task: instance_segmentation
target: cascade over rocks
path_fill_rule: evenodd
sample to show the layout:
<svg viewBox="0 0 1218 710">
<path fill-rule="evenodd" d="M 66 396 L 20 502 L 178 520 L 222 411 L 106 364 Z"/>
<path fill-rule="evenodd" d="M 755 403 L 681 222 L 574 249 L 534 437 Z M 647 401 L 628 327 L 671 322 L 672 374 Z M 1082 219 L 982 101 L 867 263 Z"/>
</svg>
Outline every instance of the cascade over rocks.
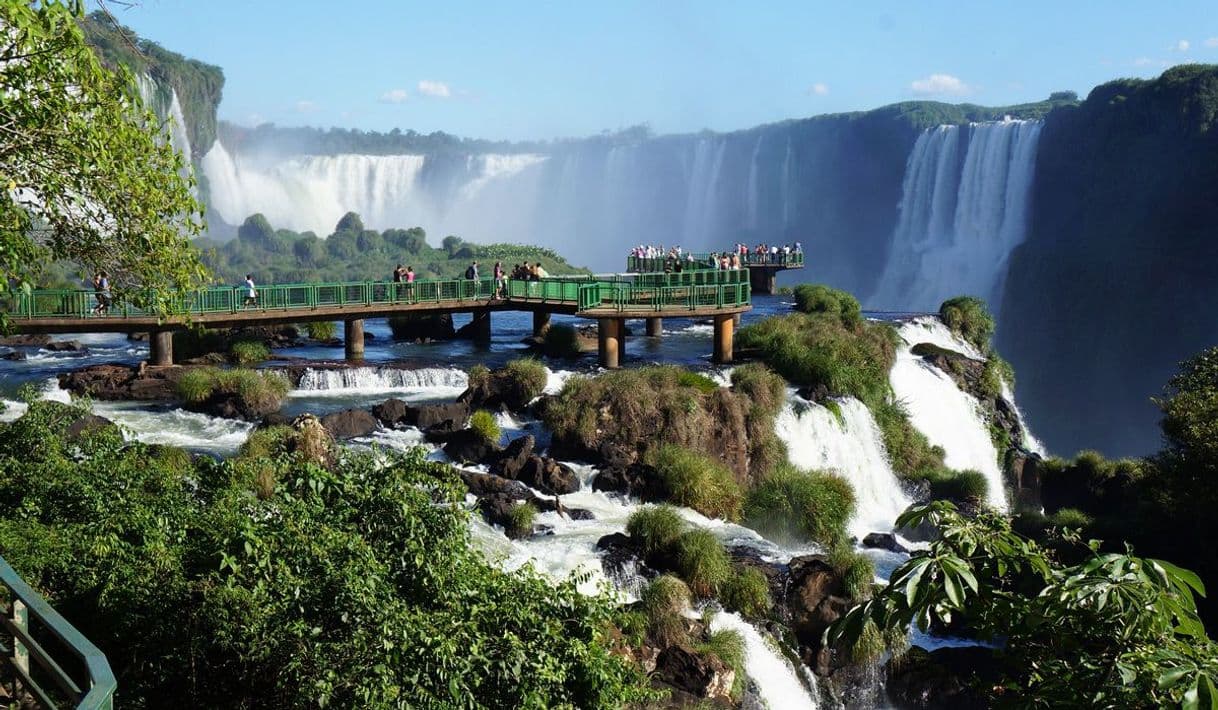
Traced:
<svg viewBox="0 0 1218 710">
<path fill-rule="evenodd" d="M 84 395 L 99 400 L 113 401 L 118 400 L 153 401 L 172 400 L 176 398 L 176 384 L 187 369 L 180 367 L 157 367 L 151 366 L 142 368 L 120 364 L 98 364 L 58 375 L 60 387 L 76 395 Z"/>
<path fill-rule="evenodd" d="M 992 386 L 987 386 L 988 367 L 987 361 L 974 359 L 955 351 L 926 342 L 913 345 L 910 352 L 948 375 L 961 390 L 969 394 L 979 401 L 984 409 L 992 427 L 996 428 L 1011 445 L 1017 445 L 1022 441 L 1023 431 L 1016 408 L 1000 394 L 994 392 Z M 1000 456 L 1006 455 L 1000 448 Z"/>
</svg>

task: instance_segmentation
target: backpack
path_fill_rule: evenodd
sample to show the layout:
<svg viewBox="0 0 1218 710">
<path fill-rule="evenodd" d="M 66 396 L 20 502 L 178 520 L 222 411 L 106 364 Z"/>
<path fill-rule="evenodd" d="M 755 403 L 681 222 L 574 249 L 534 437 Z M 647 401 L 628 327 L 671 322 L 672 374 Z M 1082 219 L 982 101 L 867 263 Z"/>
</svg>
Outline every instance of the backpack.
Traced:
<svg viewBox="0 0 1218 710">
<path fill-rule="evenodd" d="M 475 278 L 475 272 L 473 266 L 469 266 L 471 267 L 467 267 L 465 274 L 465 278 L 471 280 Z"/>
</svg>

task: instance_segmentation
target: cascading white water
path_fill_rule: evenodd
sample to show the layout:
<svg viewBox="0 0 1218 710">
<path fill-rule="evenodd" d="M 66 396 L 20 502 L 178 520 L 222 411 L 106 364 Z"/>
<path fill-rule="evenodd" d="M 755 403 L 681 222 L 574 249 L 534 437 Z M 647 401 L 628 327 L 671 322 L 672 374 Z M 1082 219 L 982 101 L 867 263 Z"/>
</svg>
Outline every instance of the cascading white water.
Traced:
<svg viewBox="0 0 1218 710">
<path fill-rule="evenodd" d="M 910 504 L 889 464 L 880 433 L 870 412 L 865 405 L 852 397 L 836 401 L 842 416 L 840 422 L 834 413 L 824 406 L 807 402 L 792 393 L 776 419 L 775 432 L 788 446 L 788 457 L 793 464 L 801 468 L 836 472 L 848 481 L 854 490 L 857 502 L 855 514 L 849 524 L 851 534 L 861 537 L 872 531 L 890 531 L 895 520 Z"/>
<path fill-rule="evenodd" d="M 917 140 L 907 163 L 898 218 L 887 266 L 874 296 L 868 301 L 873 307 L 904 311 L 932 310 L 947 298 L 964 293 L 985 298 L 993 312 L 998 313 L 1010 253 L 1026 236 L 1029 202 L 1039 136 L 1042 125 L 1041 121 L 1008 120 L 959 126 L 947 125 L 925 130 Z"/>
<path fill-rule="evenodd" d="M 997 451 L 977 400 L 959 388 L 950 377 L 911 352 L 911 347 L 921 342 L 930 342 L 973 357 L 977 351 L 958 339 L 936 318 L 924 318 L 902 325 L 898 330 L 904 343 L 897 350 L 896 361 L 890 373 L 890 381 L 894 394 L 906 407 L 911 424 L 933 444 L 944 448 L 946 466 L 958 470 L 976 470 L 984 475 L 988 484 L 987 504 L 1003 512 L 1008 508 Z"/>
<path fill-rule="evenodd" d="M 761 700 L 771 709 L 797 710 L 802 709 L 814 710 L 818 704 L 801 682 L 796 670 L 778 653 L 770 645 L 757 629 L 734 613 L 718 612 L 711 620 L 710 627 L 712 631 L 729 630 L 740 633 L 745 645 L 745 659 L 744 664 L 747 675 L 755 681 Z"/>
<path fill-rule="evenodd" d="M 423 368 L 411 370 L 386 367 L 354 367 L 350 368 L 320 369 L 307 368 L 295 389 L 305 391 L 314 396 L 330 392 L 341 395 L 364 393 L 387 393 L 395 390 L 443 388 L 447 390 L 462 390 L 468 386 L 468 376 L 464 371 L 454 368 Z"/>
<path fill-rule="evenodd" d="M 147 75 L 141 73 L 136 78 L 139 93 L 146 107 L 154 112 L 160 120 L 171 119 L 169 128 L 170 144 L 183 155 L 189 167 L 192 156 L 192 150 L 180 101 L 175 89 L 170 88 L 166 91 Z"/>
</svg>

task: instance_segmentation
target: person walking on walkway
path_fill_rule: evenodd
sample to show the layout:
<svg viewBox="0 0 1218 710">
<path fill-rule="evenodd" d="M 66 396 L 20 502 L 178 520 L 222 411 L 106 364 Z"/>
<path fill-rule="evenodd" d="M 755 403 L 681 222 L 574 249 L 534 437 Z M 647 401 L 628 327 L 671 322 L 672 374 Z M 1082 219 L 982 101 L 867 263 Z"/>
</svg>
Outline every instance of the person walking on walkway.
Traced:
<svg viewBox="0 0 1218 710">
<path fill-rule="evenodd" d="M 246 295 L 243 303 L 243 307 L 256 307 L 258 294 L 256 287 L 251 274 L 247 274 L 245 278 Z"/>
<path fill-rule="evenodd" d="M 92 312 L 96 315 L 107 315 L 110 302 L 110 289 L 107 272 L 101 271 L 95 274 L 93 281 L 97 303 Z"/>
</svg>

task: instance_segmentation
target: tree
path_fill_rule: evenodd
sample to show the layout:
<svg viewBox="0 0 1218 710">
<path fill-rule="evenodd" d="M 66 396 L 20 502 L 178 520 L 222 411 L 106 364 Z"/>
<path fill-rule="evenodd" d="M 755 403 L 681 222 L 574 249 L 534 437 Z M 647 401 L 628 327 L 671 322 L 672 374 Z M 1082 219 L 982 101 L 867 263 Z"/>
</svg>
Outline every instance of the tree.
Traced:
<svg viewBox="0 0 1218 710">
<path fill-rule="evenodd" d="M 335 232 L 349 232 L 358 234 L 364 230 L 364 225 L 361 216 L 354 212 L 347 212 L 339 221 L 336 225 Z"/>
<path fill-rule="evenodd" d="M 385 243 L 380 233 L 374 230 L 364 230 L 359 233 L 356 242 L 360 252 L 364 253 L 377 252 L 382 251 Z"/>
<path fill-rule="evenodd" d="M 28 290 L 43 266 L 57 259 L 72 260 L 83 269 L 108 271 L 115 295 L 168 314 L 178 293 L 201 283 L 206 273 L 188 239 L 203 230 L 202 207 L 192 195 L 193 179 L 188 175 L 183 157 L 175 152 L 156 117 L 143 109 L 129 73 L 106 70 L 85 42 L 77 21 L 83 10 L 82 2 L 0 0 L 0 83 L 5 95 L 0 105 L 0 169 L 4 190 L 0 205 L 0 291 Z"/>
<path fill-rule="evenodd" d="M 325 251 L 325 245 L 315 236 L 303 237 L 293 243 L 293 251 L 294 255 L 301 264 L 313 266 L 317 265 L 324 259 Z"/>
<path fill-rule="evenodd" d="M 238 238 L 255 246 L 265 248 L 270 246 L 274 238 L 275 231 L 265 216 L 259 212 L 247 217 L 238 230 Z"/>
<path fill-rule="evenodd" d="M 1196 574 L 1161 560 L 1136 557 L 1129 553 L 1101 553 L 1099 540 L 1086 545 L 1087 558 L 1078 565 L 1063 567 L 1044 548 L 1012 531 L 1008 520 L 986 512 L 970 520 L 945 501 L 911 508 L 898 519 L 897 527 L 914 527 L 927 522 L 939 530 L 940 538 L 899 567 L 871 600 L 852 609 L 829 630 L 831 640 L 856 642 L 878 631 L 904 631 L 912 624 L 924 631 L 961 620 L 983 638 L 1003 641 L 995 702 L 1050 707 L 1218 707 L 1218 647 L 1208 638 L 1196 608 L 1196 597 L 1206 591 Z M 1078 540 L 1064 535 L 1064 542 L 1078 544 Z"/>
<path fill-rule="evenodd" d="M 455 253 L 457 249 L 461 246 L 462 240 L 458 237 L 454 235 L 449 235 L 442 240 L 441 247 L 451 255 Z"/>
<path fill-rule="evenodd" d="M 1209 486 L 1214 482 L 1208 476 L 1218 470 L 1218 346 L 1205 351 L 1182 364 L 1179 372 L 1169 381 L 1162 397 L 1154 400 L 1164 414 L 1161 422 L 1166 448 L 1164 455 L 1180 465 L 1195 469 L 1205 477 Z"/>
</svg>

